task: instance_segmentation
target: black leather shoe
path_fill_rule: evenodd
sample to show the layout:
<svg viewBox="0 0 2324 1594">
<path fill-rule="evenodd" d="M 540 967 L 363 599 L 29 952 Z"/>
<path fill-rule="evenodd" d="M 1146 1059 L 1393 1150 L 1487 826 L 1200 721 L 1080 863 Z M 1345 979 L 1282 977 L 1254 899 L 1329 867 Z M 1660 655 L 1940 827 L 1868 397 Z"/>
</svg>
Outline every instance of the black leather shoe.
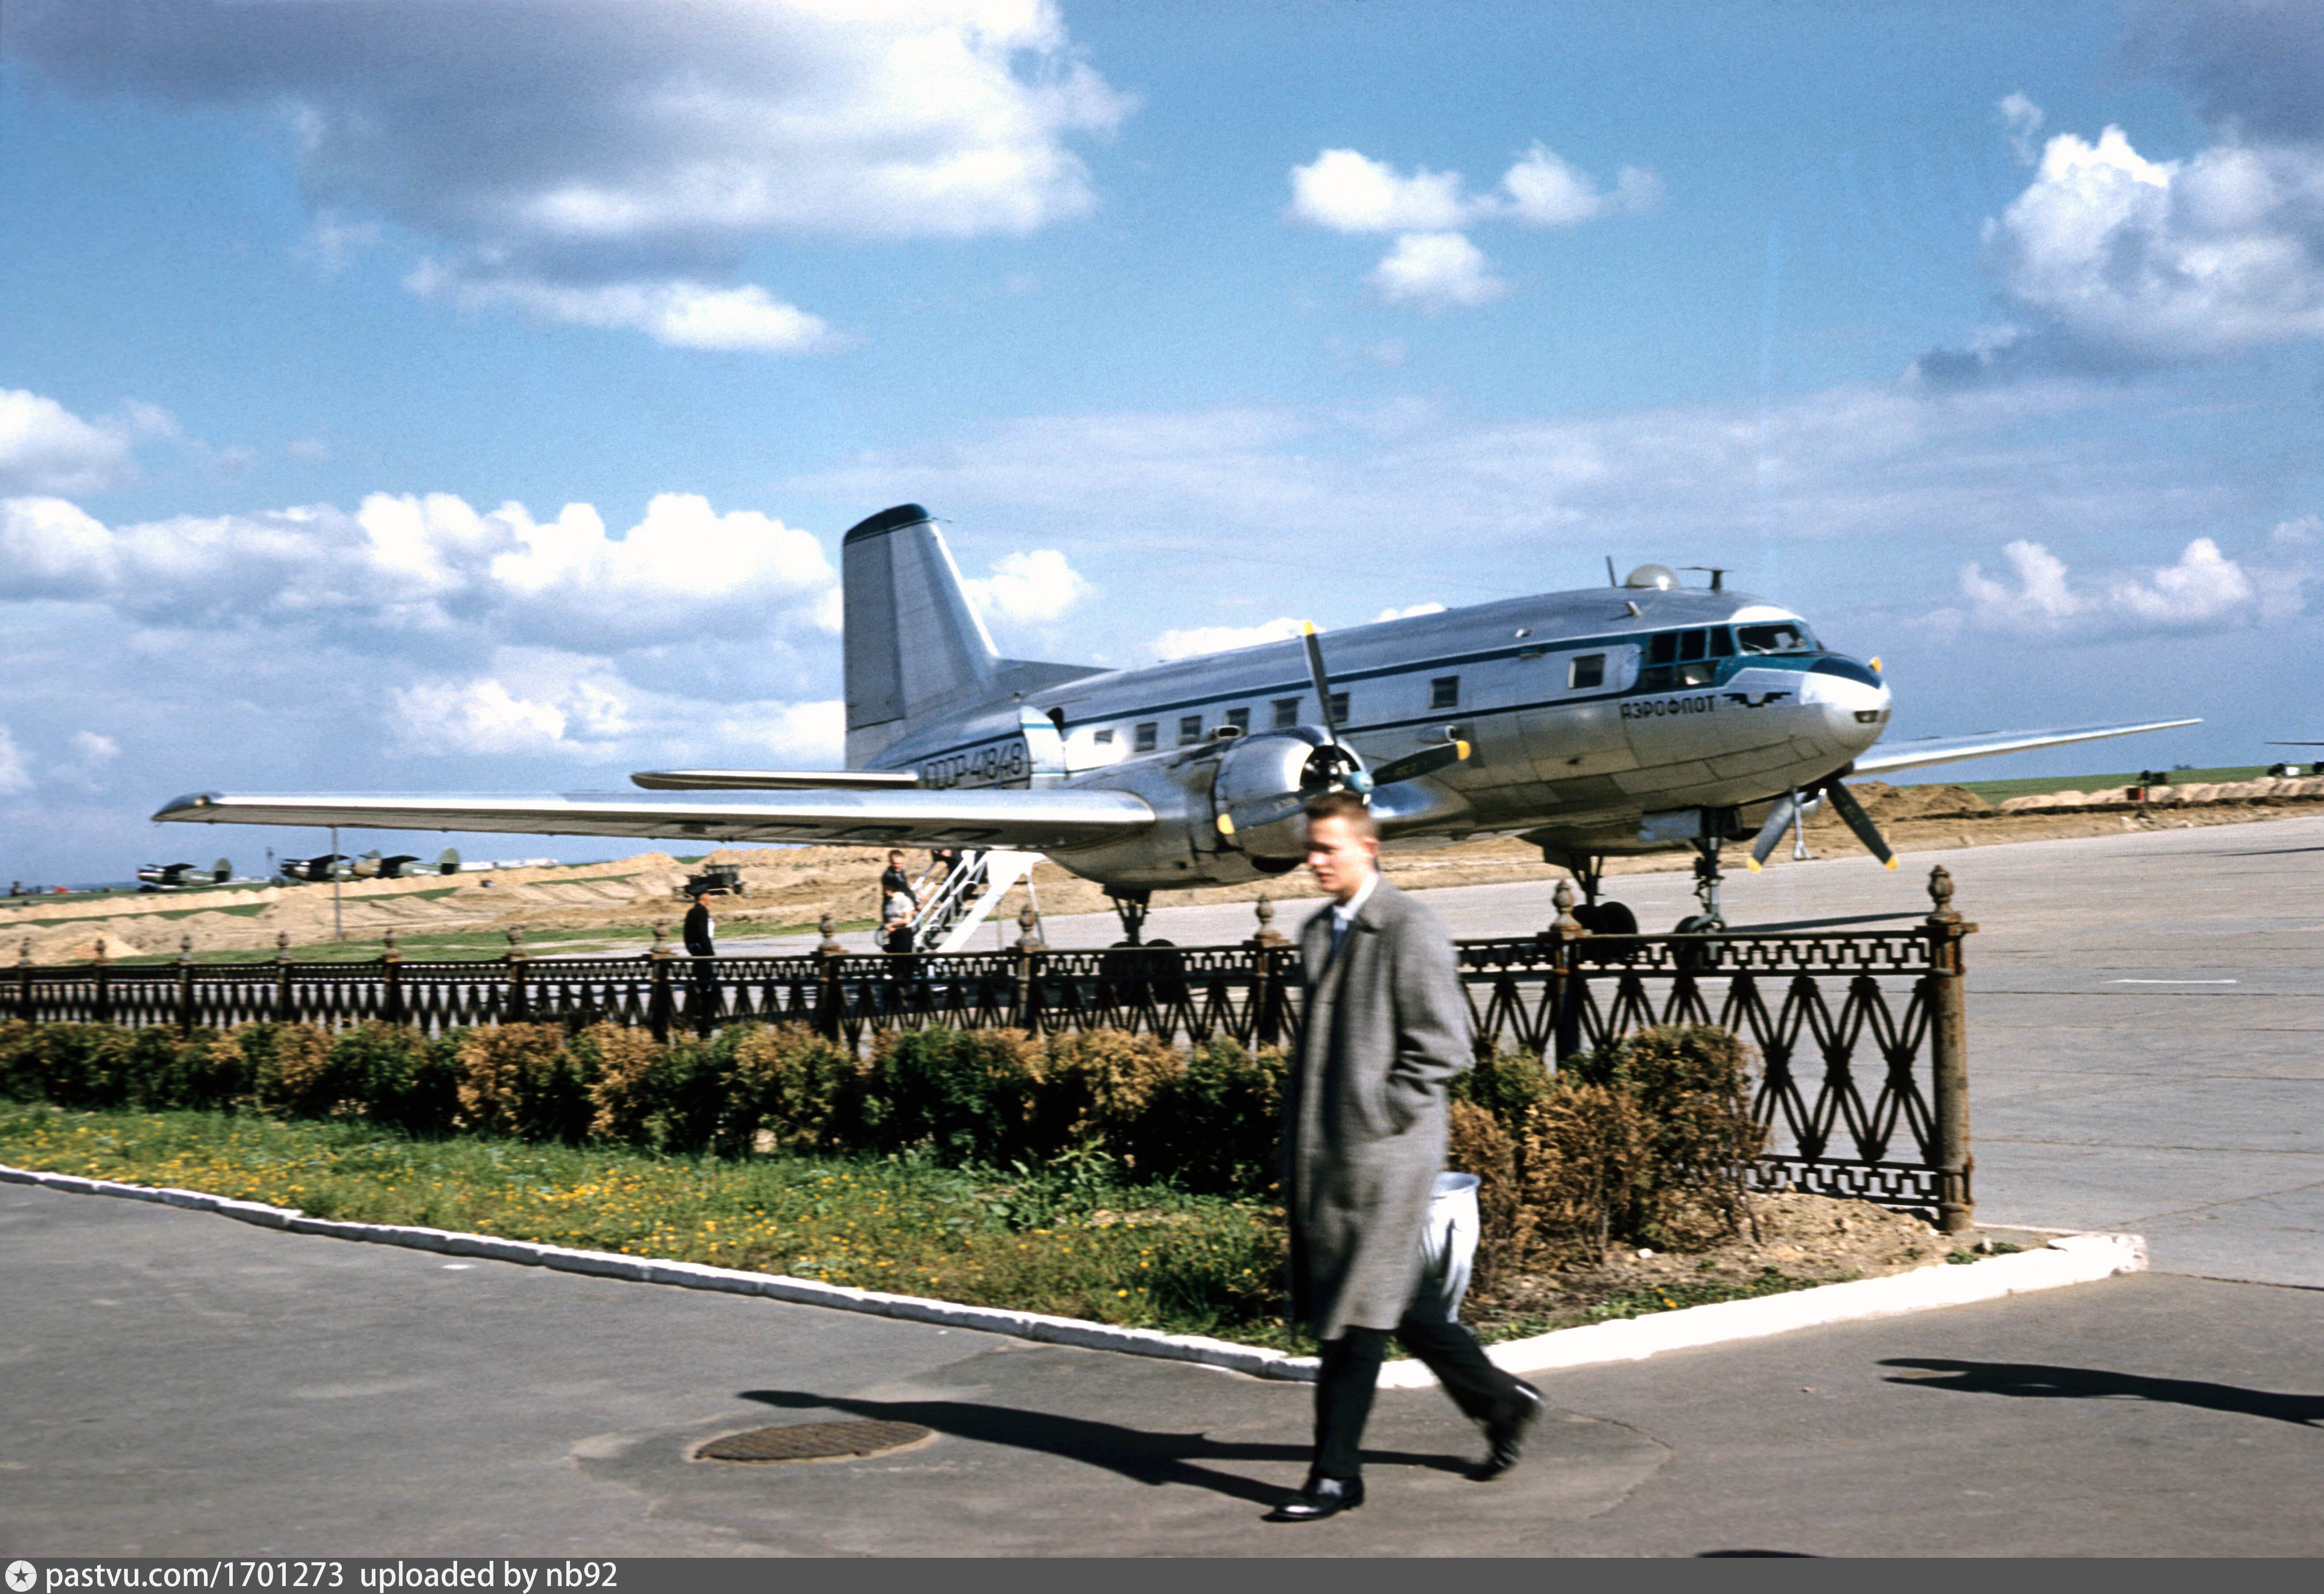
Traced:
<svg viewBox="0 0 2324 1594">
<path fill-rule="evenodd" d="M 1355 1509 L 1364 1504 L 1364 1486 L 1360 1478 L 1343 1479 L 1312 1476 L 1302 1489 L 1280 1501 L 1265 1519 L 1269 1522 L 1288 1523 L 1320 1521 L 1344 1511 Z"/>
<path fill-rule="evenodd" d="M 1473 1475 L 1480 1481 L 1499 1477 L 1515 1467 L 1520 1460 L 1526 1437 L 1544 1410 L 1539 1390 L 1519 1380 L 1488 1424 L 1489 1456 Z"/>
</svg>

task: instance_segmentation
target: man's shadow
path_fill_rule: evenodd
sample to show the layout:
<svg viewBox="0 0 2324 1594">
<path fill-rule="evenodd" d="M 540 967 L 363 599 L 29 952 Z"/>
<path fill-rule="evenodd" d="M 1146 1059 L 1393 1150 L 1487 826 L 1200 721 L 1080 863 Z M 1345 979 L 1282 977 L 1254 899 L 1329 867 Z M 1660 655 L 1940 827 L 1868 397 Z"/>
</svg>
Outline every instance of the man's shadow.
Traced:
<svg viewBox="0 0 2324 1594">
<path fill-rule="evenodd" d="M 1892 1359 L 1879 1365 L 1948 1373 L 1953 1376 L 1941 1379 L 1897 1376 L 1886 1381 L 1925 1387 L 2023 1397 L 2088 1399 L 2136 1399 L 2253 1415 L 2307 1426 L 2324 1426 L 2324 1396 L 2277 1393 L 2201 1381 L 2160 1378 L 2100 1370 L 2032 1364 L 2002 1364 L 1934 1359 Z"/>
<path fill-rule="evenodd" d="M 747 1390 L 740 1397 L 782 1409 L 835 1411 L 868 1419 L 917 1424 L 942 1434 L 1050 1455 L 1102 1469 L 1148 1486 L 1176 1484 L 1203 1488 L 1242 1500 L 1272 1506 L 1295 1484 L 1265 1483 L 1195 1463 L 1206 1461 L 1304 1465 L 1313 1458 L 1310 1445 L 1219 1441 L 1199 1433 L 1161 1433 L 1093 1420 L 974 1402 L 941 1400 L 875 1401 L 783 1390 Z M 1366 1448 L 1366 1461 L 1464 1473 L 1474 1464 L 1452 1458 Z"/>
</svg>

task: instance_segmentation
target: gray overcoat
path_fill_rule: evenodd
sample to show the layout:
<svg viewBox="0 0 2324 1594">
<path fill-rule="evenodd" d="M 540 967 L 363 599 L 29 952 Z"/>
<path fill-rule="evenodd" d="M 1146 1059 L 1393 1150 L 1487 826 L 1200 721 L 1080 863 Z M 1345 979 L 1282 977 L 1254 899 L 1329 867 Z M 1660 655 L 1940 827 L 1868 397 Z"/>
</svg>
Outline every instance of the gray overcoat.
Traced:
<svg viewBox="0 0 2324 1594">
<path fill-rule="evenodd" d="M 1446 1153 L 1446 1082 L 1471 1064 L 1471 1023 L 1450 939 L 1434 913 L 1382 879 L 1366 899 L 1336 956 L 1331 954 L 1331 903 L 1304 924 L 1299 942 L 1307 995 L 1300 1043 L 1283 1088 L 1283 1190 L 1289 1222 L 1293 1312 L 1319 1341 L 1338 1338 L 1350 1326 L 1390 1329 L 1400 1320 L 1419 1282 L 1425 1211 Z"/>
</svg>

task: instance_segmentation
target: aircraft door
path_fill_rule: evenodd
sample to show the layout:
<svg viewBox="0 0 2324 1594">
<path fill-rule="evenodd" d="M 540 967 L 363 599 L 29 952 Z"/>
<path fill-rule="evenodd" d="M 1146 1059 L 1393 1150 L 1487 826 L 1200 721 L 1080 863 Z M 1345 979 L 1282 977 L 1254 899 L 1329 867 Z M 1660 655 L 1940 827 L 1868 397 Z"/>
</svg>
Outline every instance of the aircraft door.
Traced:
<svg viewBox="0 0 2324 1594">
<path fill-rule="evenodd" d="M 1067 774 L 1063 738 L 1058 723 L 1047 712 L 1027 705 L 1020 712 L 1020 730 L 1026 746 L 1028 788 L 1040 789 L 1061 786 Z"/>
</svg>

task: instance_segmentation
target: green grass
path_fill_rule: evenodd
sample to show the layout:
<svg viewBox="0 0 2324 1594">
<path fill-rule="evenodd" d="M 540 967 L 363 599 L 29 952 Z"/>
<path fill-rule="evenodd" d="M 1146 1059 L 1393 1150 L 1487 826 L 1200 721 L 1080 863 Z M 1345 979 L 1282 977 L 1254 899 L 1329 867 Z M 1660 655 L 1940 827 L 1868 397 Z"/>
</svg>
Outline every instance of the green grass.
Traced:
<svg viewBox="0 0 2324 1594">
<path fill-rule="evenodd" d="M 917 1159 L 696 1158 L 466 1138 L 418 1141 L 356 1124 L 284 1123 L 248 1114 L 79 1112 L 0 1101 L 0 1162 L 137 1184 L 174 1186 L 302 1210 L 319 1218 L 416 1225 L 813 1278 L 847 1285 L 1289 1347 L 1279 1301 L 1280 1220 L 1266 1204 L 1119 1183 L 1101 1159 L 1071 1160 L 1038 1170 L 947 1170 Z"/>
<path fill-rule="evenodd" d="M 1997 805 L 2006 798 L 2068 790 L 2096 791 L 2135 783 L 2142 770 L 2005 780 L 1931 780 L 1917 784 L 1960 786 Z M 2243 781 L 2264 778 L 2266 765 L 2172 771 L 2172 783 L 2181 786 Z"/>
</svg>

